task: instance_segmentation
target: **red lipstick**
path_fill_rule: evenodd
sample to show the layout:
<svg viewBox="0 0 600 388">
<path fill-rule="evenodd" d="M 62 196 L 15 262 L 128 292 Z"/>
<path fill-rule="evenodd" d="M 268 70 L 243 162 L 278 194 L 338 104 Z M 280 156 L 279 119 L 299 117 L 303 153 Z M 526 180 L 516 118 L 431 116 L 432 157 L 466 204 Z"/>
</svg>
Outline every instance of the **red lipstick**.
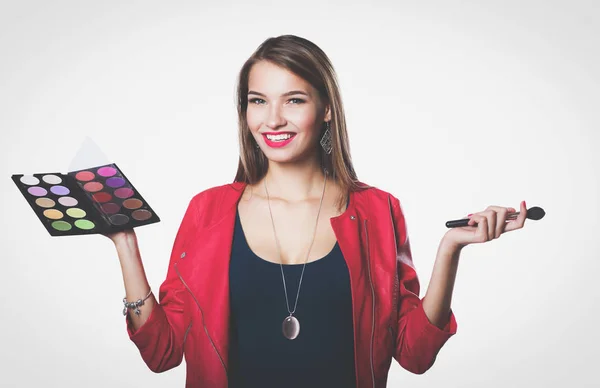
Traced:
<svg viewBox="0 0 600 388">
<path fill-rule="evenodd" d="M 275 148 L 279 148 L 284 146 L 288 144 L 295 138 L 296 134 L 292 132 L 271 132 L 267 133 L 262 133 L 263 138 L 266 144 L 271 147 Z M 292 136 L 288 139 L 280 141 L 278 141 L 268 140 L 267 135 L 278 135 L 289 134 Z"/>
</svg>

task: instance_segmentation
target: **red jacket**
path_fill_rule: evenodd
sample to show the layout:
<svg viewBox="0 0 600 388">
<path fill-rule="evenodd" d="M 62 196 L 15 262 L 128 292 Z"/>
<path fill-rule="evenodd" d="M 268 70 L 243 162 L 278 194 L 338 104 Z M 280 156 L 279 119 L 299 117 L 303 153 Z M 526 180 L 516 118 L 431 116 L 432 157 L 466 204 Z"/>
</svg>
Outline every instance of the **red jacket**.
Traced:
<svg viewBox="0 0 600 388">
<path fill-rule="evenodd" d="M 441 329 L 430 323 L 424 312 L 419 295 L 419 283 L 412 260 L 405 220 L 398 199 L 377 187 L 351 193 L 347 211 L 329 220 L 349 269 L 352 296 L 356 376 L 357 388 L 385 388 L 392 357 L 405 369 L 418 374 L 425 373 L 432 365 L 441 347 L 456 331 L 457 325 L 452 311 L 445 327 Z M 186 388 L 197 387 L 225 388 L 228 384 L 229 304 L 229 263 L 237 204 L 246 185 L 240 181 L 208 189 L 196 195 L 190 202 L 175 240 L 166 277 L 159 290 L 160 303 L 156 304 L 144 325 L 134 332 L 128 315 L 126 319 L 128 334 L 139 350 L 144 361 L 153 372 L 162 372 L 178 366 L 185 355 L 187 369 Z"/>
</svg>

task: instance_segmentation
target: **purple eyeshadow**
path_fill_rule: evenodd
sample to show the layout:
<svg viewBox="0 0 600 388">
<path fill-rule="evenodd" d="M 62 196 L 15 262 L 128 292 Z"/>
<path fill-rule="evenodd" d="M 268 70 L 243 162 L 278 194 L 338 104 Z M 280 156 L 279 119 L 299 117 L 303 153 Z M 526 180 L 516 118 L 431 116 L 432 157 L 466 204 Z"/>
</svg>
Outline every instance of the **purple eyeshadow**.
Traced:
<svg viewBox="0 0 600 388">
<path fill-rule="evenodd" d="M 44 196 L 47 194 L 47 190 L 41 187 L 36 186 L 34 187 L 30 187 L 28 190 L 28 192 L 32 195 L 42 197 L 40 196 Z"/>
<path fill-rule="evenodd" d="M 113 188 L 117 188 L 122 186 L 125 184 L 125 180 L 123 178 L 117 177 L 111 177 L 113 178 L 108 178 L 106 181 L 106 185 Z"/>
<path fill-rule="evenodd" d="M 51 192 L 57 195 L 67 195 L 70 193 L 69 189 L 64 186 L 56 185 L 58 186 L 53 186 L 50 188 Z"/>
</svg>

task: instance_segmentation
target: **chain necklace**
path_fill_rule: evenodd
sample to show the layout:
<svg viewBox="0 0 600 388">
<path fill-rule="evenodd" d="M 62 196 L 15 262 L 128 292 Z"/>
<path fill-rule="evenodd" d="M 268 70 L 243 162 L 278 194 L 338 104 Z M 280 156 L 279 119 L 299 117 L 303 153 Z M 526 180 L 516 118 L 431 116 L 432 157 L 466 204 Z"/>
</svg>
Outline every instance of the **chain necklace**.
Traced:
<svg viewBox="0 0 600 388">
<path fill-rule="evenodd" d="M 325 176 L 324 184 L 315 226 L 311 243 L 303 266 L 298 288 L 296 299 L 293 310 L 290 310 L 284 273 L 283 270 L 280 247 L 276 232 L 270 204 L 269 196 L 266 184 L 266 177 L 264 183 L 265 190 L 267 195 L 269 210 L 278 251 L 280 261 L 280 265 L 286 301 L 287 308 L 289 316 L 284 319 L 282 326 L 283 335 L 288 339 L 292 340 L 296 338 L 300 331 L 300 324 L 297 318 L 293 316 L 295 312 L 297 305 L 300 289 L 302 282 L 304 271 L 316 234 L 319 216 L 324 196 L 328 173 L 327 169 L 324 170 Z"/>
</svg>

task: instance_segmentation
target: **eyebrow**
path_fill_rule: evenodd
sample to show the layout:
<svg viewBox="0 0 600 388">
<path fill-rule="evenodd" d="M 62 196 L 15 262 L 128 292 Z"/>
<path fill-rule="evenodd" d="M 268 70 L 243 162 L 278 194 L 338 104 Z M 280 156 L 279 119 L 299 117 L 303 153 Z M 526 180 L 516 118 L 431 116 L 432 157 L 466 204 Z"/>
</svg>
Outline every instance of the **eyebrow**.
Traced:
<svg viewBox="0 0 600 388">
<path fill-rule="evenodd" d="M 309 97 L 309 96 L 306 92 L 299 90 L 295 90 L 284 93 L 282 96 L 287 96 L 299 94 Z M 259 92 L 254 91 L 249 89 L 248 94 L 253 94 L 258 95 L 263 97 L 267 97 L 265 95 Z"/>
</svg>

